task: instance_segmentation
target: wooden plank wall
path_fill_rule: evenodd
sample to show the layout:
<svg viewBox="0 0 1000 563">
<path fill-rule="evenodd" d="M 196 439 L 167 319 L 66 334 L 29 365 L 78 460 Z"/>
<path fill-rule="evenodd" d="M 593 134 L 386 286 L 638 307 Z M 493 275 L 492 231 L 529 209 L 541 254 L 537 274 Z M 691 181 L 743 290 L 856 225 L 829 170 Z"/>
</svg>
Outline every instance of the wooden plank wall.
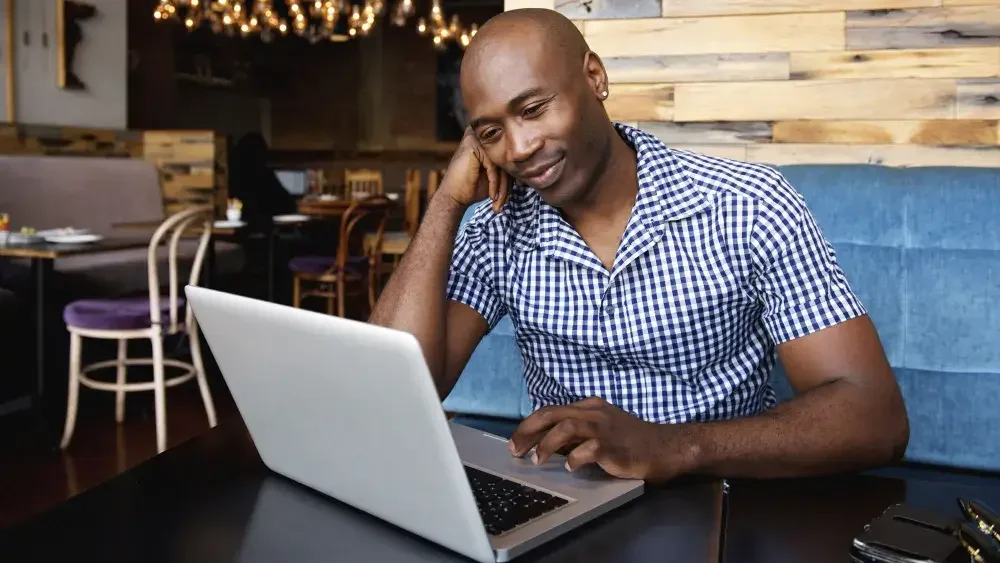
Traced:
<svg viewBox="0 0 1000 563">
<path fill-rule="evenodd" d="M 162 130 L 158 131 L 144 131 L 143 136 L 144 158 L 155 163 L 160 172 L 166 214 L 170 215 L 191 205 L 214 203 L 217 215 L 225 215 L 226 190 L 223 184 L 225 179 L 225 152 L 220 156 L 223 166 L 218 175 L 217 148 L 224 148 L 224 143 L 217 144 L 217 135 L 211 131 L 190 131 Z"/>
<path fill-rule="evenodd" d="M 170 214 L 192 204 L 215 202 L 217 216 L 224 216 L 228 189 L 227 138 L 211 131 L 126 131 L 8 123 L 0 123 L 0 154 L 84 156 L 107 158 L 141 158 L 152 161 L 160 171 L 165 213 Z"/>
<path fill-rule="evenodd" d="M 62 156 L 91 156 L 111 158 L 141 157 L 142 151 L 141 134 L 137 132 L 28 124 L 0 123 L 0 154 L 12 154 Z"/>
<path fill-rule="evenodd" d="M 611 83 L 606 108 L 613 119 L 646 128 L 671 146 L 737 159 L 775 164 L 872 162 L 896 166 L 955 165 L 1000 167 L 1000 0 L 506 0 L 505 8 L 538 7 L 554 9 L 572 18 L 607 68 Z"/>
</svg>

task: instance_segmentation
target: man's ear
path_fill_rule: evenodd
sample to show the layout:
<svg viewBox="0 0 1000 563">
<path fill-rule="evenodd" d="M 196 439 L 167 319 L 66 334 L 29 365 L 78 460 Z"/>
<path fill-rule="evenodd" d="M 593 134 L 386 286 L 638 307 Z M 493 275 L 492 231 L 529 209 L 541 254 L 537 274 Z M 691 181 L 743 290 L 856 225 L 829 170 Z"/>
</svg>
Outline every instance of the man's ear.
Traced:
<svg viewBox="0 0 1000 563">
<path fill-rule="evenodd" d="M 584 60 L 584 66 L 583 70 L 589 85 L 593 93 L 599 100 L 603 101 L 608 97 L 609 93 L 608 77 L 604 66 L 598 55 L 592 51 L 588 51 L 585 55 Z"/>
</svg>

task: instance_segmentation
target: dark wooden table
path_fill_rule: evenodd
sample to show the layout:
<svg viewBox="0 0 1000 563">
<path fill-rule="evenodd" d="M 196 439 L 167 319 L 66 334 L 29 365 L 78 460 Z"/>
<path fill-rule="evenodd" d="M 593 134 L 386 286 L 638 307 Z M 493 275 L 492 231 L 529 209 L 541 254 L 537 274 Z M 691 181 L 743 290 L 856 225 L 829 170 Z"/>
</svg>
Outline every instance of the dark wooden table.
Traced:
<svg viewBox="0 0 1000 563">
<path fill-rule="evenodd" d="M 468 561 L 456 554 L 269 472 L 261 463 L 242 426 L 219 426 L 21 525 L 0 531 L 0 560 L 24 562 L 45 561 L 158 562 L 367 562 Z M 589 561 L 717 563 L 722 501 L 719 481 L 699 481 L 650 490 L 642 497 L 516 560 L 576 563 Z"/>
<path fill-rule="evenodd" d="M 0 559 L 20 562 L 41 561 L 163 562 L 466 561 L 453 553 L 269 472 L 261 463 L 243 425 L 217 427 L 21 525 L 0 531 Z M 765 481 L 731 480 L 727 503 L 723 498 L 721 481 L 694 479 L 663 486 L 649 486 L 642 497 L 524 556 L 516 561 L 577 562 L 734 562 L 739 563 L 846 562 L 850 541 L 864 525 L 893 503 L 904 502 L 958 517 L 955 497 L 979 498 L 1000 507 L 998 480 L 968 478 L 969 483 L 953 483 L 920 476 L 905 479 L 865 474 L 827 478 Z"/>
<path fill-rule="evenodd" d="M 66 257 L 110 251 L 143 247 L 149 244 L 148 240 L 132 236 L 107 237 L 98 241 L 82 244 L 58 244 L 45 242 L 28 244 L 12 244 L 0 245 L 0 258 L 16 258 L 29 260 L 35 285 L 36 332 L 35 339 L 36 364 L 35 369 L 36 381 L 32 391 L 32 407 L 34 411 L 47 447 L 55 447 L 57 442 L 45 421 L 45 336 L 44 311 L 47 280 L 53 269 L 55 260 Z"/>
<path fill-rule="evenodd" d="M 931 510 L 948 517 L 961 518 L 955 498 L 978 498 L 995 508 L 1000 507 L 1000 479 L 926 471 L 893 469 L 857 475 L 795 480 L 755 481 L 730 480 L 730 499 L 726 543 L 726 561 L 736 563 L 846 563 L 848 550 L 854 537 L 873 519 L 891 505 L 901 503 Z"/>
</svg>

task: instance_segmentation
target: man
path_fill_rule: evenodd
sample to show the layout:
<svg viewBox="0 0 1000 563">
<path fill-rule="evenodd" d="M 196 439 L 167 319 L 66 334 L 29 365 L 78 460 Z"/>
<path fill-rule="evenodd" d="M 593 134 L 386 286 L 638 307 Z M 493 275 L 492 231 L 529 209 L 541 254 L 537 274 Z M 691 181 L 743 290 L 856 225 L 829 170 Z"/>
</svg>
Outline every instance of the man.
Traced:
<svg viewBox="0 0 1000 563">
<path fill-rule="evenodd" d="M 376 305 L 370 322 L 410 332 L 418 339 L 442 398 L 448 394 L 481 338 L 506 314 L 512 319 L 524 362 L 527 386 L 538 410 L 521 422 L 511 439 L 511 453 L 544 463 L 554 452 L 566 452 L 569 471 L 594 462 L 612 475 L 661 481 L 689 473 L 760 477 L 799 476 L 888 464 L 900 458 L 908 440 L 908 421 L 901 395 L 877 335 L 804 202 L 776 171 L 765 167 L 671 150 L 650 135 L 610 121 L 602 102 L 613 94 L 602 63 L 572 23 L 555 11 L 530 9 L 502 13 L 483 26 L 465 53 L 460 86 L 472 122 L 409 249 Z M 767 380 L 776 351 L 798 396 L 776 407 Z M 458 227 L 467 208 L 489 196 L 491 201 L 479 207 L 459 235 Z"/>
</svg>

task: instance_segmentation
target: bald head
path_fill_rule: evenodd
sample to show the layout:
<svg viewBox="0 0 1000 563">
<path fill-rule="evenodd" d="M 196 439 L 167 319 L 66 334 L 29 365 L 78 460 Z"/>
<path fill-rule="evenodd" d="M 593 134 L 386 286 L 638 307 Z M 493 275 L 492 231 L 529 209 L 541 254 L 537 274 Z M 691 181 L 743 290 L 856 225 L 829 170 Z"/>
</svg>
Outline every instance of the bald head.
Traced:
<svg viewBox="0 0 1000 563">
<path fill-rule="evenodd" d="M 463 72 L 467 65 L 474 66 L 489 58 L 491 52 L 512 45 L 537 44 L 550 57 L 562 65 L 577 67 L 581 65 L 589 47 L 576 25 L 562 14 L 553 10 L 534 8 L 525 8 L 503 12 L 493 17 L 481 27 L 471 42 L 463 59 Z"/>
<path fill-rule="evenodd" d="M 501 13 L 482 26 L 471 42 L 463 58 L 460 81 L 463 100 L 470 117 L 470 126 L 491 161 L 522 183 L 539 191 L 551 204 L 558 205 L 579 200 L 597 175 L 614 132 L 603 106 L 607 91 L 607 75 L 599 57 L 591 52 L 578 28 L 567 18 L 556 11 L 543 9 L 520 9 Z"/>
</svg>

